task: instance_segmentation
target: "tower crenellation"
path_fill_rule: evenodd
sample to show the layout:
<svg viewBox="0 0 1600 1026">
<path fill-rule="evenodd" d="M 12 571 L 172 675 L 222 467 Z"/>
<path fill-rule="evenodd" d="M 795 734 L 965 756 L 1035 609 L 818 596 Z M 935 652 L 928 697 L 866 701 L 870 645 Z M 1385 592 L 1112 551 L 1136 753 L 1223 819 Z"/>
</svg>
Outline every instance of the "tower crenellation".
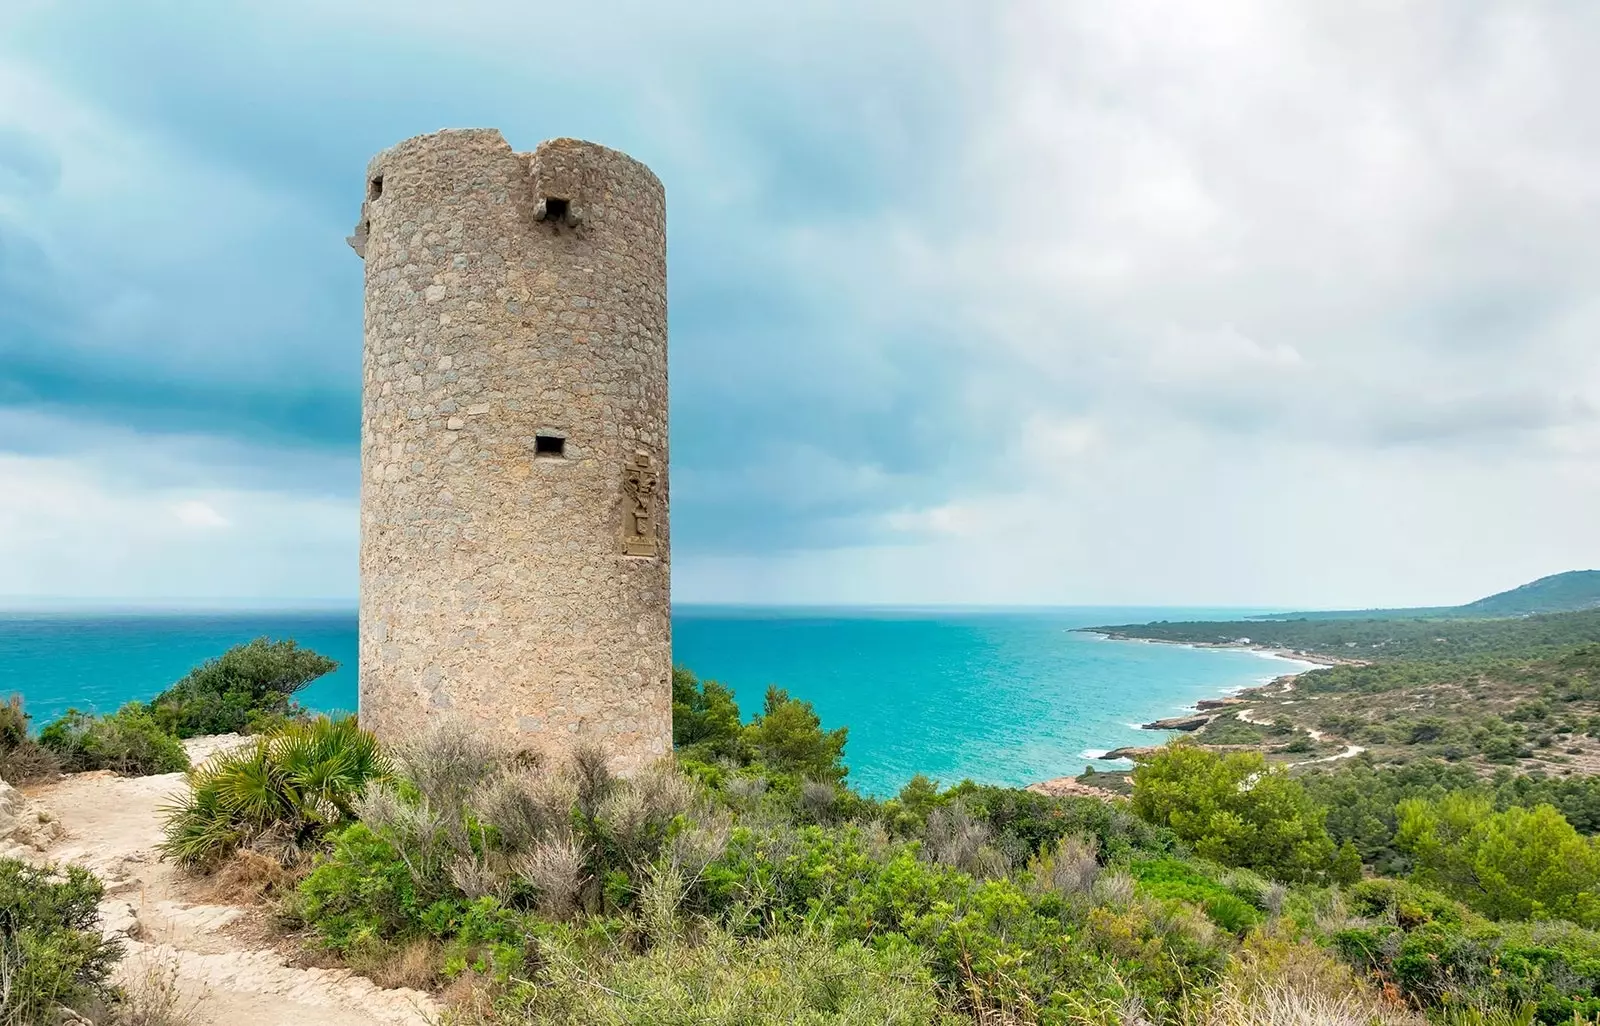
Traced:
<svg viewBox="0 0 1600 1026">
<path fill-rule="evenodd" d="M 436 718 L 460 719 L 512 745 L 558 758 L 579 743 L 598 743 L 621 771 L 640 767 L 671 750 L 665 223 L 664 191 L 649 169 L 616 150 L 561 138 L 519 155 L 495 130 L 447 130 L 404 141 L 372 159 L 353 245 L 365 262 L 361 532 L 360 716 L 383 739 L 410 737 Z"/>
</svg>

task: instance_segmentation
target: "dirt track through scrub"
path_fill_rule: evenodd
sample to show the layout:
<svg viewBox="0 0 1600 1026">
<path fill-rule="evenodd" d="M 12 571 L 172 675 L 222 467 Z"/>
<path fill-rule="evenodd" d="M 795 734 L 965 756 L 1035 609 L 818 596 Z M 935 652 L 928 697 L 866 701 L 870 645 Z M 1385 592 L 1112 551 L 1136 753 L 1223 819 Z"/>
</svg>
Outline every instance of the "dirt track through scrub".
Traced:
<svg viewBox="0 0 1600 1026">
<path fill-rule="evenodd" d="M 186 786 L 182 773 L 123 779 L 106 773 L 85 773 L 28 789 L 26 794 L 56 818 L 64 832 L 43 851 L 27 854 L 37 862 L 78 863 L 96 872 L 105 881 L 107 894 L 101 906 L 103 930 L 123 937 L 127 951 L 120 981 L 133 986 L 150 973 L 175 980 L 179 1008 L 192 1008 L 195 1026 L 422 1026 L 435 1020 L 438 1007 L 428 995 L 417 991 L 384 989 L 346 970 L 299 967 L 259 938 L 260 931 L 245 929 L 254 913 L 241 907 L 203 902 L 197 883 L 158 858 L 156 847 L 161 839 L 161 806 Z M 197 763 L 217 748 L 214 739 L 199 739 L 186 744 Z"/>
</svg>

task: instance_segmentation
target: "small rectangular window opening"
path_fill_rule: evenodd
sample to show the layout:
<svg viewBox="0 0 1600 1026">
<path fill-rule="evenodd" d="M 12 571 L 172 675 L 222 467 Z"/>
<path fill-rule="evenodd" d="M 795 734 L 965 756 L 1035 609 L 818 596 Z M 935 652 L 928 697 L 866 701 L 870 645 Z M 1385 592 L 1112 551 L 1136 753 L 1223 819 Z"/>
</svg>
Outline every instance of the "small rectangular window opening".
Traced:
<svg viewBox="0 0 1600 1026">
<path fill-rule="evenodd" d="M 564 221 L 568 214 L 569 208 L 569 200 L 565 198 L 558 198 L 550 197 L 545 199 L 545 220 L 559 222 Z"/>
<path fill-rule="evenodd" d="M 535 455 L 546 457 L 564 457 L 565 445 L 565 438 L 561 436 L 540 434 L 535 438 Z"/>
<path fill-rule="evenodd" d="M 382 196 L 384 180 L 382 175 L 377 175 L 370 180 L 369 187 L 369 200 L 376 200 Z"/>
</svg>

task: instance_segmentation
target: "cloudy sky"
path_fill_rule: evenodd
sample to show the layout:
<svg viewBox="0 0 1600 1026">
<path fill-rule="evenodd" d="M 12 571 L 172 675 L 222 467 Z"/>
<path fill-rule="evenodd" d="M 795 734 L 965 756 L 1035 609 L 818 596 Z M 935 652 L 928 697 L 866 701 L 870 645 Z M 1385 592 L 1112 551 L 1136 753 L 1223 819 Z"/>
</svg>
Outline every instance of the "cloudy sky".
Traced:
<svg viewBox="0 0 1600 1026">
<path fill-rule="evenodd" d="M 498 126 L 519 150 L 560 134 L 603 141 L 651 164 L 669 196 L 675 595 L 683 601 L 1353 605 L 1452 602 L 1600 560 L 1600 64 L 1600 6 L 1583 0 L 1125 3 L 810 0 L 559 5 L 498 0 L 277 0 L 273 2 L 0 1 L 0 596 L 300 602 L 355 594 L 361 264 L 342 242 L 358 212 L 367 157 L 403 137 L 447 126 Z"/>
</svg>

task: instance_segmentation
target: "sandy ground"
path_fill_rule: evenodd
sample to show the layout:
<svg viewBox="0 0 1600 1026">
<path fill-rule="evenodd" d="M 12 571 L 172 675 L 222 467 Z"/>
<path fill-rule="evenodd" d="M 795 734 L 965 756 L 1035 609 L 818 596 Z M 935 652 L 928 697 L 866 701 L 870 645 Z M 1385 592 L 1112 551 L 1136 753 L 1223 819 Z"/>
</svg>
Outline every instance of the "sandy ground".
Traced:
<svg viewBox="0 0 1600 1026">
<path fill-rule="evenodd" d="M 105 881 L 107 894 L 101 908 L 103 930 L 124 937 L 127 953 L 121 970 L 124 984 L 134 986 L 149 973 L 175 979 L 180 1007 L 192 1008 L 195 1026 L 423 1026 L 436 1020 L 437 1007 L 428 995 L 412 990 L 385 990 L 345 970 L 298 967 L 289 963 L 281 952 L 265 946 L 259 929 L 250 929 L 254 913 L 234 906 L 199 901 L 195 884 L 169 864 L 159 861 L 155 849 L 161 838 L 161 806 L 185 788 L 182 774 L 129 778 L 89 772 L 27 789 L 28 799 L 60 823 L 41 850 L 23 853 L 39 862 L 76 863 L 92 869 Z M 186 744 L 197 763 L 227 740 L 201 739 Z"/>
</svg>

